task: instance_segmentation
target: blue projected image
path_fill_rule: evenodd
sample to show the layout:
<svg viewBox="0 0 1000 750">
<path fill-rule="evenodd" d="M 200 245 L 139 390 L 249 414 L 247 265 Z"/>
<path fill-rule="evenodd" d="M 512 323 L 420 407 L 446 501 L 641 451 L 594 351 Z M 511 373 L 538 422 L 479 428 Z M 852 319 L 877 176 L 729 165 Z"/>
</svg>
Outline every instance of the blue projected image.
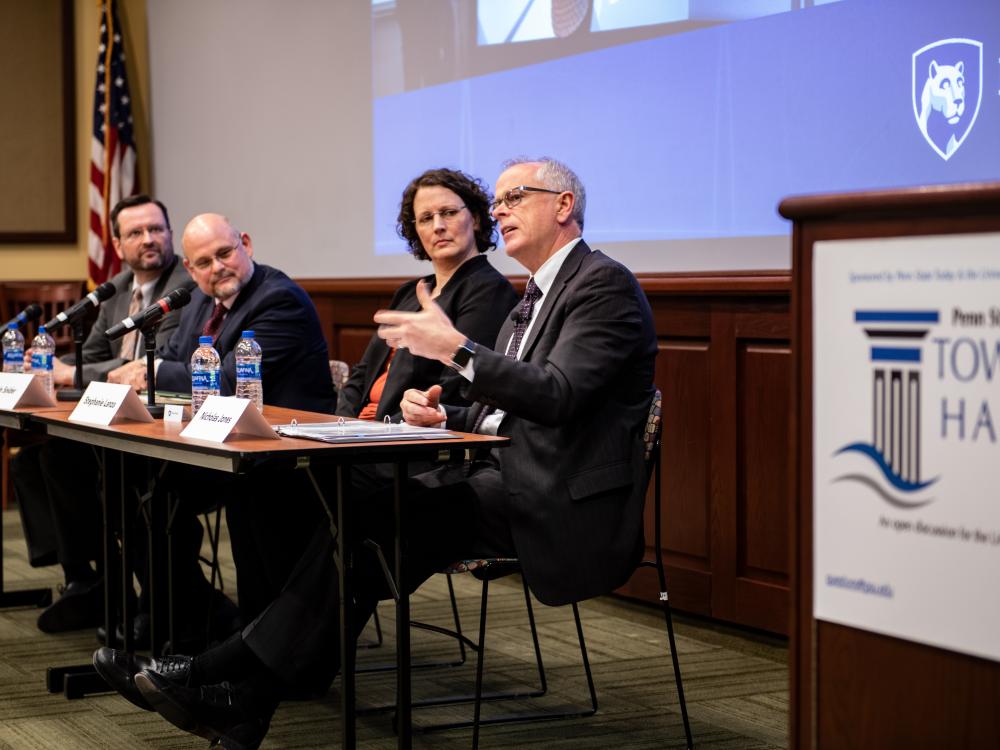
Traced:
<svg viewBox="0 0 1000 750">
<path fill-rule="evenodd" d="M 788 0 L 671 0 L 477 0 L 477 35 L 480 46 L 566 37 L 588 26 L 585 22 L 589 11 L 591 15 L 589 31 L 596 32 L 689 21 L 739 21 L 798 9 L 799 3 Z M 841 0 L 819 0 L 828 3 Z"/>
<path fill-rule="evenodd" d="M 521 154 L 555 156 L 574 166 L 588 188 L 587 238 L 596 243 L 787 235 L 789 225 L 775 213 L 778 202 L 787 195 L 998 179 L 1000 169 L 1000 2 L 952 2 L 943 14 L 940 0 L 844 0 L 815 7 L 677 33 L 375 98 L 373 115 L 376 253 L 385 254 L 404 250 L 393 229 L 400 189 L 414 175 L 431 166 L 449 165 L 493 181 L 504 159 Z"/>
</svg>

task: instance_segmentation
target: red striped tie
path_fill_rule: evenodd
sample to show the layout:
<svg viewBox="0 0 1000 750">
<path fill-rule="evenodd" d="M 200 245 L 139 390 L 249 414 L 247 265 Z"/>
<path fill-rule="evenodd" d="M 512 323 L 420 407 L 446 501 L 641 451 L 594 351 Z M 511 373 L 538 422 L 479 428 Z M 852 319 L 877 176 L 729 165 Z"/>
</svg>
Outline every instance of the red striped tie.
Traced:
<svg viewBox="0 0 1000 750">
<path fill-rule="evenodd" d="M 212 315 L 206 323 L 201 334 L 205 336 L 210 336 L 214 339 L 220 328 L 227 312 L 227 308 L 222 304 L 217 301 Z"/>
</svg>

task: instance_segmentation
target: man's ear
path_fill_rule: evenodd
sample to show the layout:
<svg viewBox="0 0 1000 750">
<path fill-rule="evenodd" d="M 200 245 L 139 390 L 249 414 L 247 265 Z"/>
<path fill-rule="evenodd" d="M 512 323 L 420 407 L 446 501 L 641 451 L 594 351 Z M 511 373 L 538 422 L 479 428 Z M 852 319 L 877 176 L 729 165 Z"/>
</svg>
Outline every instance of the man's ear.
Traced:
<svg viewBox="0 0 1000 750">
<path fill-rule="evenodd" d="M 556 216 L 557 220 L 560 224 L 564 224 L 571 220 L 573 211 L 575 204 L 575 195 L 571 192 L 565 191 L 560 193 L 556 200 L 557 212 Z"/>
<path fill-rule="evenodd" d="M 121 249 L 121 243 L 120 238 L 116 237 L 112 237 L 112 246 L 119 260 L 124 261 L 123 251 Z"/>
<path fill-rule="evenodd" d="M 240 235 L 240 240 L 249 258 L 253 258 L 253 250 L 252 241 L 250 235 L 243 231 Z"/>
</svg>

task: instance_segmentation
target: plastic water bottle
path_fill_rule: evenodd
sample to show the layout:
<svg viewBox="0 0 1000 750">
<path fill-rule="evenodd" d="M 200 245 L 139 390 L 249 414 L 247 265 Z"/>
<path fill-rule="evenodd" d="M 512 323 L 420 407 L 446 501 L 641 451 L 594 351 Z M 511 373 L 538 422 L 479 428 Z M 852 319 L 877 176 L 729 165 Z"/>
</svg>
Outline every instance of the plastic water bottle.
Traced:
<svg viewBox="0 0 1000 750">
<path fill-rule="evenodd" d="M 260 345 L 256 342 L 254 331 L 250 330 L 242 331 L 242 337 L 235 348 L 236 374 L 236 397 L 251 400 L 259 412 L 263 410 L 263 395 L 261 369 L 262 353 Z"/>
<path fill-rule="evenodd" d="M 200 336 L 199 341 L 199 346 L 194 352 L 191 360 L 192 382 L 192 417 L 198 412 L 207 397 L 213 395 L 220 395 L 221 373 L 221 361 L 218 353 L 213 346 L 213 338 L 209 336 Z"/>
<path fill-rule="evenodd" d="M 32 341 L 31 370 L 49 394 L 53 396 L 53 363 L 55 348 L 54 340 L 46 331 L 45 326 L 39 326 L 38 333 Z"/>
<path fill-rule="evenodd" d="M 24 338 L 18 329 L 16 324 L 10 323 L 2 338 L 3 362 L 3 372 L 8 373 L 24 373 Z"/>
</svg>

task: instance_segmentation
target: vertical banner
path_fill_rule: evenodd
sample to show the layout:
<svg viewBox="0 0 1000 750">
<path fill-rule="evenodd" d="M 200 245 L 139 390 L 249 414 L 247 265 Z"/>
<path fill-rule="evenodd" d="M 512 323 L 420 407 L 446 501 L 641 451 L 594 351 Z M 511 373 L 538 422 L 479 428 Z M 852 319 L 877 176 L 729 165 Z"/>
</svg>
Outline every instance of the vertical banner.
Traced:
<svg viewBox="0 0 1000 750">
<path fill-rule="evenodd" d="M 817 242 L 814 246 L 814 530 L 814 612 L 815 618 L 1000 661 L 1000 421 L 1000 234 L 940 236 Z"/>
<path fill-rule="evenodd" d="M 103 0 L 95 85 L 89 195 L 89 247 L 88 277 L 92 288 L 106 281 L 120 270 L 120 262 L 112 247 L 112 232 L 109 220 L 110 211 L 119 200 L 136 192 L 136 156 L 129 89 L 126 74 L 123 33 L 116 14 L 113 0 Z"/>
</svg>

